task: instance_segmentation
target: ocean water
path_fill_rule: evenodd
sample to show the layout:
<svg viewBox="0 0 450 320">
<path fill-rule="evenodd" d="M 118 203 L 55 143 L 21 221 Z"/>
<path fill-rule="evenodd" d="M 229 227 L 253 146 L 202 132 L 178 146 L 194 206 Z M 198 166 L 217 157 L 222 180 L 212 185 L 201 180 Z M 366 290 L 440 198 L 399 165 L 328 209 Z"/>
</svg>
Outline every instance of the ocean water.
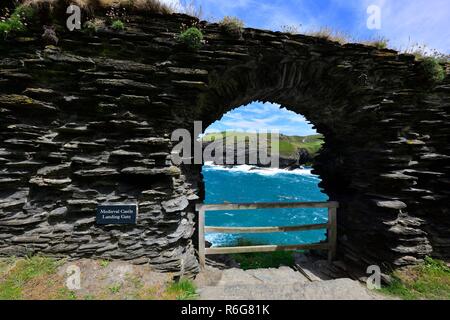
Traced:
<svg viewBox="0 0 450 320">
<path fill-rule="evenodd" d="M 203 173 L 206 191 L 205 200 L 207 204 L 228 202 L 235 203 L 262 202 L 287 202 L 328 201 L 328 196 L 322 192 L 318 186 L 320 178 L 312 174 L 309 168 L 290 171 L 278 169 L 255 169 L 246 165 L 237 166 L 232 168 L 226 168 L 205 163 L 203 167 Z M 327 208 L 296 208 L 294 209 L 269 209 L 226 211 L 214 211 L 206 212 L 206 226 L 248 227 L 283 226 L 327 223 Z M 210 233 L 206 234 L 206 240 L 217 246 L 235 245 L 240 239 L 259 244 L 275 244 L 279 245 L 311 243 L 326 239 L 326 230 L 307 231 L 259 234 L 226 234 Z"/>
</svg>

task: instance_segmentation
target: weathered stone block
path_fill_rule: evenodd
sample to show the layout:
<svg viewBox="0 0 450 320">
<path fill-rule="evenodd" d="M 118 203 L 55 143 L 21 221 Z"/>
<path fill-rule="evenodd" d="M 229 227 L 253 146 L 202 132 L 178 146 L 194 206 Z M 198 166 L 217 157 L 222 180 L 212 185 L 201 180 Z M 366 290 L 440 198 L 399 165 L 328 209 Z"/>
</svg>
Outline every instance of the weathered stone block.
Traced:
<svg viewBox="0 0 450 320">
<path fill-rule="evenodd" d="M 57 111 L 57 109 L 49 103 L 45 103 L 28 97 L 23 95 L 12 94 L 8 95 L 2 94 L 4 95 L 0 95 L 0 105 L 5 108 L 9 109 L 13 111 L 25 111 L 37 113 L 42 112 L 51 112 L 53 113 Z"/>
</svg>

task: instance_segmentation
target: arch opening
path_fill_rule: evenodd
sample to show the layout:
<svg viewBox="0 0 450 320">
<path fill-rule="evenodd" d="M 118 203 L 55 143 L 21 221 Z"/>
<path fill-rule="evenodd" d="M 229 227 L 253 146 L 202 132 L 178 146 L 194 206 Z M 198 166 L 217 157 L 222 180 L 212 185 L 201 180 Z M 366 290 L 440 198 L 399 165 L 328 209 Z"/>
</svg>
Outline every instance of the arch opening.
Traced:
<svg viewBox="0 0 450 320">
<path fill-rule="evenodd" d="M 279 55 L 267 53 L 263 55 L 255 55 L 255 59 L 235 66 L 227 67 L 224 72 L 214 71 L 209 74 L 209 88 L 198 96 L 196 111 L 191 119 L 202 120 L 205 129 L 229 111 L 255 101 L 275 103 L 308 119 L 323 136 L 326 142 L 315 160 L 313 173 L 320 177 L 319 187 L 325 192 L 330 201 L 337 201 L 340 205 L 337 218 L 337 253 L 338 257 L 364 266 L 382 261 L 386 261 L 400 264 L 404 263 L 403 253 L 392 250 L 394 240 L 386 220 L 395 224 L 400 212 L 379 206 L 386 199 L 395 199 L 396 189 L 386 186 L 379 172 L 388 172 L 390 168 L 384 167 L 383 160 L 384 155 L 377 151 L 384 149 L 387 141 L 397 139 L 399 133 L 395 130 L 380 130 L 381 113 L 372 111 L 392 100 L 399 99 L 386 92 L 382 94 L 374 89 L 377 85 L 373 80 L 361 82 L 361 71 L 349 73 L 349 62 L 341 57 L 330 59 L 289 59 L 279 60 Z M 206 199 L 200 167 L 191 167 L 190 178 L 199 189 L 200 201 Z M 382 126 L 388 127 L 389 123 L 385 122 Z"/>
<path fill-rule="evenodd" d="M 321 178 L 313 172 L 314 163 L 324 143 L 323 137 L 304 117 L 277 104 L 256 102 L 255 101 L 225 113 L 221 118 L 207 127 L 201 137 L 205 157 L 202 172 L 205 204 L 275 202 L 322 202 L 330 199 L 319 185 Z M 286 208 L 284 209 L 266 209 L 235 211 L 222 211 L 206 213 L 206 222 L 207 226 L 228 227 L 262 227 L 287 226 L 328 223 L 328 213 L 326 208 Z M 326 229 L 317 230 L 259 234 L 251 233 L 230 234 L 226 233 L 207 233 L 206 240 L 214 247 L 252 245 L 289 245 L 315 243 L 326 240 Z M 262 163 L 259 158 L 260 153 L 278 157 L 276 163 Z M 264 140 L 269 142 L 265 145 L 260 143 Z M 276 133 L 275 139 L 270 135 Z M 205 152 L 209 149 L 214 152 Z"/>
</svg>

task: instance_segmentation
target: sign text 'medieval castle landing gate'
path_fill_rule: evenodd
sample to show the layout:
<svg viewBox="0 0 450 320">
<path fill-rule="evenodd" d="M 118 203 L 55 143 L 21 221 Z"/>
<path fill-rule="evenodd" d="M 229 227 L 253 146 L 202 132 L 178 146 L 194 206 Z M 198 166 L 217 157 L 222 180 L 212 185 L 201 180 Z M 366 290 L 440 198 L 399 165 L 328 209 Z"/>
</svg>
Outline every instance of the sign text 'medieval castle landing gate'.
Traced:
<svg viewBox="0 0 450 320">
<path fill-rule="evenodd" d="M 135 204 L 112 204 L 110 205 L 106 204 L 104 205 L 98 205 L 97 210 L 96 223 L 104 225 L 107 224 L 136 224 L 137 213 L 138 211 L 138 206 Z"/>
</svg>

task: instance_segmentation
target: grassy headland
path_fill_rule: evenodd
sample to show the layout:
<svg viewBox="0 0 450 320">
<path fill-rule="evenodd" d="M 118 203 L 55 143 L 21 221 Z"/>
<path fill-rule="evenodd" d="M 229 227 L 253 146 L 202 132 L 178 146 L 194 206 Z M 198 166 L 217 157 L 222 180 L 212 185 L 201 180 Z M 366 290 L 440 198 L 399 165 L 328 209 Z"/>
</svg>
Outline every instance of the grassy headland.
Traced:
<svg viewBox="0 0 450 320">
<path fill-rule="evenodd" d="M 296 157 L 300 149 L 306 149 L 312 157 L 316 157 L 324 142 L 321 134 L 305 136 L 289 136 L 280 134 L 279 147 L 280 157 L 291 158 Z M 237 141 L 243 141 L 250 138 L 254 139 L 258 138 L 256 133 L 237 132 L 233 131 L 225 131 L 227 132 L 210 133 L 203 136 L 202 141 L 206 142 L 223 140 L 225 138 L 227 139 L 226 143 L 229 144 L 233 143 L 233 138 Z M 270 141 L 270 137 L 269 135 L 268 141 Z"/>
</svg>

